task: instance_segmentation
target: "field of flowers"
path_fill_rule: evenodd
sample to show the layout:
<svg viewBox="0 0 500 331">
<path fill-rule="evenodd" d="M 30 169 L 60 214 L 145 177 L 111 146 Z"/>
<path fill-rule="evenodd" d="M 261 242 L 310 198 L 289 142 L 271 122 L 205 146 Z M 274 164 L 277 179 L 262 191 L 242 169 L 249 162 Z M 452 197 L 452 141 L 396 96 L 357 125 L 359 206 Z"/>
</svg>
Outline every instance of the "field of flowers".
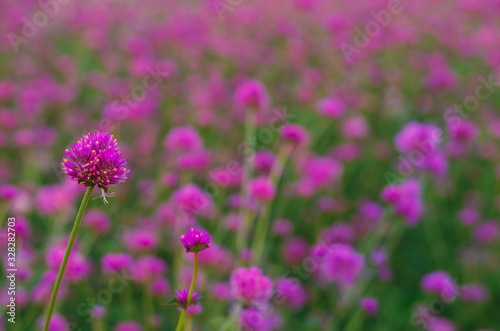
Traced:
<svg viewBox="0 0 500 331">
<path fill-rule="evenodd" d="M 278 330 L 384 331 L 391 330 L 452 331 L 500 331 L 500 153 L 500 0 L 475 0 L 228 0 L 144 1 L 8 0 L 0 2 L 0 242 L 2 248 L 0 292 L 1 305 L 0 331 L 150 331 L 173 330 L 267 331 Z"/>
</svg>

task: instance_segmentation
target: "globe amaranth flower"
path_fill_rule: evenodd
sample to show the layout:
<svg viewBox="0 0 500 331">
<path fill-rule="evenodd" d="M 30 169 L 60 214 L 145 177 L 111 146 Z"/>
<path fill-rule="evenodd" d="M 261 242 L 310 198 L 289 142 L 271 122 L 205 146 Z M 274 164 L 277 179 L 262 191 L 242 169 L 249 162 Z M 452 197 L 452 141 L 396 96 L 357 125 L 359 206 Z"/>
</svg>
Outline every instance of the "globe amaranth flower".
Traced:
<svg viewBox="0 0 500 331">
<path fill-rule="evenodd" d="M 188 309 L 187 304 L 189 291 L 187 289 L 183 289 L 181 290 L 176 290 L 175 293 L 175 299 L 173 300 L 175 304 L 183 308 Z M 192 294 L 190 302 L 190 306 L 194 306 L 196 305 L 199 298 L 196 290 L 194 290 L 193 294 Z"/>
<path fill-rule="evenodd" d="M 459 296 L 459 291 L 455 283 L 451 277 L 444 271 L 439 270 L 428 274 L 424 276 L 421 282 L 421 286 L 424 292 L 438 297 L 446 302 L 450 302 Z"/>
<path fill-rule="evenodd" d="M 126 166 L 126 162 L 119 149 L 114 135 L 105 132 L 95 131 L 82 136 L 77 142 L 72 144 L 70 148 L 65 150 L 65 156 L 62 161 L 62 171 L 68 175 L 70 179 L 77 181 L 79 185 L 90 186 L 96 185 L 101 189 L 104 202 L 107 203 L 106 196 L 111 196 L 106 193 L 109 187 L 125 181 L 129 172 Z"/>
<path fill-rule="evenodd" d="M 192 228 L 183 235 L 178 238 L 185 247 L 187 253 L 192 252 L 199 252 L 204 250 L 209 247 L 211 239 L 211 235 L 206 232 Z"/>
<path fill-rule="evenodd" d="M 362 298 L 359 303 L 360 308 L 367 314 L 370 316 L 374 316 L 377 315 L 379 308 L 378 302 L 376 299 L 369 297 L 365 297 L 367 298 Z"/>
<path fill-rule="evenodd" d="M 272 294 L 273 286 L 271 279 L 263 275 L 261 270 L 256 267 L 251 267 L 247 269 L 243 268 L 239 268 L 234 271 L 231 277 L 230 282 L 231 288 L 237 300 L 247 303 L 254 303 L 265 302 L 269 300 Z"/>
</svg>

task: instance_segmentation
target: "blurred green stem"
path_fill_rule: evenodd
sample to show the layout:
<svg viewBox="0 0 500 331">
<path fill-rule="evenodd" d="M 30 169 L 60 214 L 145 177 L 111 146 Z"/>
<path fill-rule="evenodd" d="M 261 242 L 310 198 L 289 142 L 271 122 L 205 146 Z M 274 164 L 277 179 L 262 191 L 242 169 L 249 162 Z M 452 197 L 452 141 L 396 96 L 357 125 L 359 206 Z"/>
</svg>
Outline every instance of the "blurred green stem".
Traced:
<svg viewBox="0 0 500 331">
<path fill-rule="evenodd" d="M 266 204 L 263 209 L 257 220 L 257 225 L 254 239 L 252 247 L 252 251 L 254 255 L 254 264 L 257 265 L 259 264 L 264 250 L 267 233 L 269 225 L 271 213 L 270 208 L 270 204 Z M 277 159 L 274 164 L 270 174 L 270 180 L 277 189 L 277 187 L 285 166 L 294 148 L 292 144 L 285 143 L 280 149 L 277 156 Z"/>
<path fill-rule="evenodd" d="M 49 306 L 45 323 L 43 331 L 47 331 L 50 323 L 51 318 L 55 305 L 57 298 L 57 296 L 61 283 L 72 249 L 80 223 L 82 218 L 91 196 L 93 190 L 95 186 L 93 185 L 88 187 L 83 199 L 76 217 L 74 225 L 67 246 L 66 250 L 53 290 Z"/>
<path fill-rule="evenodd" d="M 184 331 L 191 331 L 192 327 L 193 320 L 192 317 L 187 317 L 184 329 Z"/>
<path fill-rule="evenodd" d="M 257 116 L 256 112 L 252 110 L 248 110 L 246 113 L 245 122 L 244 141 L 245 141 L 243 153 L 243 168 L 241 188 L 241 207 L 242 226 L 239 227 L 236 242 L 236 247 L 238 252 L 247 247 L 248 230 L 250 229 L 251 213 L 248 209 L 248 184 L 253 174 L 253 157 L 255 153 L 255 148 L 256 148 L 254 139 L 255 135 Z M 247 155 L 247 150 L 249 150 L 251 154 Z"/>
<path fill-rule="evenodd" d="M 101 318 L 97 318 L 92 321 L 92 331 L 104 331 L 103 319 Z"/>
</svg>

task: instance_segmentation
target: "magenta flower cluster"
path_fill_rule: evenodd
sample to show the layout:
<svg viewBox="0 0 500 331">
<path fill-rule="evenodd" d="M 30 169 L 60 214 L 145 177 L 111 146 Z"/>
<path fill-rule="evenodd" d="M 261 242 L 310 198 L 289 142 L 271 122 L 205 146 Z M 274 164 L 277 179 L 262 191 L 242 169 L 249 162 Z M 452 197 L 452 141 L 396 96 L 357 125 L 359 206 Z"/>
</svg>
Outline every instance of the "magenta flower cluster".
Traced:
<svg viewBox="0 0 500 331">
<path fill-rule="evenodd" d="M 191 227 L 191 229 L 185 232 L 186 233 L 182 235 L 178 238 L 184 246 L 187 252 L 199 252 L 204 250 L 209 247 L 211 240 L 211 236 L 208 232 L 195 229 Z"/>
<path fill-rule="evenodd" d="M 83 185 L 88 186 L 96 185 L 105 191 L 110 187 L 114 185 L 126 181 L 129 171 L 126 167 L 127 164 L 117 144 L 116 138 L 111 134 L 105 132 L 95 131 L 82 136 L 77 142 L 72 144 L 70 148 L 65 150 L 65 156 L 62 160 L 62 170 L 73 180 Z"/>
</svg>

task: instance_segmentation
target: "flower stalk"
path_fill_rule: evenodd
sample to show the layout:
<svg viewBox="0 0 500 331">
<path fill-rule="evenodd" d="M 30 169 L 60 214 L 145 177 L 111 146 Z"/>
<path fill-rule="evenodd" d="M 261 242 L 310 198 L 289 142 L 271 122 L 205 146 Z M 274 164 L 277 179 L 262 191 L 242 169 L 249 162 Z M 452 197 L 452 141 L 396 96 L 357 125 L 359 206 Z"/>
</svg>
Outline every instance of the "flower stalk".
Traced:
<svg viewBox="0 0 500 331">
<path fill-rule="evenodd" d="M 270 218 L 270 202 L 263 207 L 263 210 L 257 219 L 255 235 L 252 247 L 252 250 L 254 254 L 254 264 L 259 265 L 263 252 L 265 244 L 265 237 L 266 239 Z M 270 173 L 270 179 L 276 188 L 284 170 L 284 168 L 290 156 L 294 149 L 293 145 L 286 143 L 280 148 L 277 157 L 277 159 Z"/>
<path fill-rule="evenodd" d="M 195 289 L 197 278 L 199 262 L 198 253 L 200 252 L 195 251 L 194 254 L 194 264 L 193 275 L 191 283 L 188 294 L 186 305 L 182 310 L 177 326 L 176 331 L 181 331 L 186 317 L 188 307 L 190 306 L 192 297 L 193 294 Z"/>
<path fill-rule="evenodd" d="M 252 215 L 251 211 L 248 209 L 249 205 L 248 206 L 249 195 L 247 189 L 248 184 L 252 177 L 253 173 L 253 166 L 252 162 L 255 151 L 254 140 L 257 121 L 257 113 L 254 111 L 246 111 L 245 126 L 244 132 L 246 144 L 250 146 L 251 155 L 244 155 L 243 160 L 243 168 L 241 188 L 242 203 L 241 207 L 242 224 L 238 230 L 236 243 L 238 251 L 247 247 L 247 233 L 250 226 Z"/>
<path fill-rule="evenodd" d="M 88 187 L 86 192 L 81 203 L 79 210 L 77 214 L 73 228 L 68 242 L 65 254 L 60 268 L 58 274 L 52 293 L 50 302 L 45 323 L 43 331 L 47 331 L 49 327 L 50 323 L 51 317 L 53 313 L 58 293 L 62 280 L 76 237 L 77 232 L 81 222 L 82 218 L 91 196 L 93 190 L 96 185 L 93 185 Z"/>
</svg>

